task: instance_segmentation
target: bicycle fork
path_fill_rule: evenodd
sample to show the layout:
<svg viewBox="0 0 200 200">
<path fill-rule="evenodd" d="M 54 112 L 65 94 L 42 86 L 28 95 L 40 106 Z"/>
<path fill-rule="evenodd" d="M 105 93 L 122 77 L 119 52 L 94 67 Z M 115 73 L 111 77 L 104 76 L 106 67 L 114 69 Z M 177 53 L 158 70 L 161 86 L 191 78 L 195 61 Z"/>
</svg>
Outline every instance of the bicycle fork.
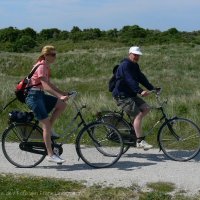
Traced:
<svg viewBox="0 0 200 200">
<path fill-rule="evenodd" d="M 164 117 L 159 120 L 156 124 L 160 122 L 161 120 L 165 118 L 165 121 L 161 127 L 159 131 L 159 134 L 161 130 L 166 124 L 171 134 L 175 137 L 177 141 L 181 141 L 180 140 L 181 137 L 177 135 L 172 126 L 173 126 L 173 120 L 175 120 L 178 118 L 176 116 L 170 119 L 167 119 Z M 159 142 L 159 135 L 158 133 L 158 138 L 157 139 L 159 146 L 160 150 L 159 151 L 163 150 L 162 149 L 161 146 Z"/>
</svg>

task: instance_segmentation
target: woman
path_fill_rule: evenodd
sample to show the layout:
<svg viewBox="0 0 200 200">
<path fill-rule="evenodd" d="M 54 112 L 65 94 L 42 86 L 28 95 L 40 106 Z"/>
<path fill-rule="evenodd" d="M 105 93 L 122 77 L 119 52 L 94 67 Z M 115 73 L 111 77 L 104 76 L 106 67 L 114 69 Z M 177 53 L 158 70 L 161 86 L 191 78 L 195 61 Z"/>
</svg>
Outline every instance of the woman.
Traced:
<svg viewBox="0 0 200 200">
<path fill-rule="evenodd" d="M 51 142 L 52 128 L 55 121 L 64 110 L 66 107 L 66 103 L 64 102 L 68 100 L 68 93 L 60 90 L 53 84 L 50 81 L 50 65 L 55 62 L 56 56 L 56 51 L 54 46 L 44 46 L 35 66 L 39 64 L 39 66 L 31 78 L 30 85 L 35 85 L 30 89 L 28 94 L 26 98 L 26 103 L 30 109 L 34 112 L 35 117 L 38 119 L 42 126 L 43 132 L 43 137 L 46 147 L 48 154 L 46 158 L 49 162 L 62 163 L 66 161 L 54 154 L 51 146 Z M 44 94 L 44 91 L 50 93 L 51 95 Z M 47 114 L 53 111 L 49 118 Z"/>
</svg>

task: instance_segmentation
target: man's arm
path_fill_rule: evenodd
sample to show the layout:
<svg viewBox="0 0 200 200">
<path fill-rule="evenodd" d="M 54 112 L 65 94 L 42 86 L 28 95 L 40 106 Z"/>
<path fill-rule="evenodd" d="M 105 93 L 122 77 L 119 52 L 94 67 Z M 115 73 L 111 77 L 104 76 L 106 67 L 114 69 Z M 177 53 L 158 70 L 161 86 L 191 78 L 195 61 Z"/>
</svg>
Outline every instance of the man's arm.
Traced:
<svg viewBox="0 0 200 200">
<path fill-rule="evenodd" d="M 149 90 L 153 90 L 154 88 L 154 86 L 150 83 L 145 75 L 140 71 L 139 76 L 139 83 L 143 85 L 143 86 Z"/>
</svg>

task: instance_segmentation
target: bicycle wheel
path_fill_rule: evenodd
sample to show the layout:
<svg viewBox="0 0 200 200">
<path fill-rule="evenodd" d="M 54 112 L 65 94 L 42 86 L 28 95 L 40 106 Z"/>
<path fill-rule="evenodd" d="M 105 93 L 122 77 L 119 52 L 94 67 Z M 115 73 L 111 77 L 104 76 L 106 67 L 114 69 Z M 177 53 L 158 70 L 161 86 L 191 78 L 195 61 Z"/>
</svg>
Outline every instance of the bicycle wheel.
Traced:
<svg viewBox="0 0 200 200">
<path fill-rule="evenodd" d="M 40 163 L 42 162 L 46 155 L 46 152 L 43 140 L 42 133 L 42 129 L 34 124 L 30 123 L 12 123 L 4 132 L 2 136 L 2 149 L 5 156 L 8 161 L 14 165 L 21 168 L 27 168 L 34 167 Z"/>
<path fill-rule="evenodd" d="M 111 113 L 109 115 L 109 113 L 101 117 L 101 121 L 104 122 L 108 123 L 114 126 L 120 133 L 122 137 L 124 144 L 123 154 L 127 152 L 130 147 L 131 146 L 135 146 L 136 144 L 136 136 L 134 132 L 133 134 L 133 130 L 130 124 L 123 118 L 119 115 Z"/>
<path fill-rule="evenodd" d="M 165 155 L 172 159 L 172 160 L 179 161 L 186 161 L 191 159 L 197 155 L 200 150 L 200 130 L 196 124 L 191 121 L 187 119 L 181 118 L 174 118 L 170 120 L 163 124 L 159 131 L 158 140 L 161 148 Z"/>
<path fill-rule="evenodd" d="M 79 157 L 87 164 L 92 167 L 97 168 L 103 168 L 108 167 L 112 165 L 118 161 L 122 154 L 123 146 L 123 142 L 120 134 L 119 131 L 109 124 L 104 123 L 100 122 L 95 122 L 90 124 L 81 130 L 77 137 L 76 142 L 76 150 Z"/>
</svg>

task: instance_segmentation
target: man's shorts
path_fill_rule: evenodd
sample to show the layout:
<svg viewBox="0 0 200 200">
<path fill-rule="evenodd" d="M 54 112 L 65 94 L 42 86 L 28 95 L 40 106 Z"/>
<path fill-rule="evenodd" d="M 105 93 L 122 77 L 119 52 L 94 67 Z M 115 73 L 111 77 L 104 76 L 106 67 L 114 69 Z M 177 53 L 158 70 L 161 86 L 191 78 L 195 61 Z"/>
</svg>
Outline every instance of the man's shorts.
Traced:
<svg viewBox="0 0 200 200">
<path fill-rule="evenodd" d="M 49 95 L 45 94 L 43 91 L 39 91 L 31 90 L 28 92 L 28 96 L 26 98 L 26 103 L 28 106 L 33 112 L 37 120 L 42 120 L 47 118 L 49 113 L 52 111 L 56 104 L 58 99 L 56 97 Z"/>
<path fill-rule="evenodd" d="M 117 105 L 121 107 L 129 116 L 134 117 L 142 111 L 141 108 L 142 106 L 146 105 L 148 107 L 147 103 L 142 99 L 137 96 L 135 97 L 128 97 L 130 98 L 123 97 L 125 98 L 121 97 L 116 97 L 115 99 L 117 103 Z"/>
</svg>

